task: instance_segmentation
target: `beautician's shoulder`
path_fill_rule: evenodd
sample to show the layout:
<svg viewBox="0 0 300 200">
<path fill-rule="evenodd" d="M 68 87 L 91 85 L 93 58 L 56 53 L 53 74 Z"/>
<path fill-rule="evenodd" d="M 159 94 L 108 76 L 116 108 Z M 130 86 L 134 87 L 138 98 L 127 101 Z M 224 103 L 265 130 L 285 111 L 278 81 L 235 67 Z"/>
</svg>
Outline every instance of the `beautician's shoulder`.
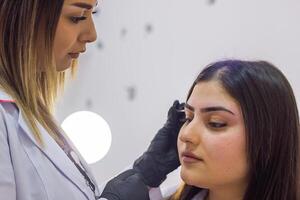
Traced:
<svg viewBox="0 0 300 200">
<path fill-rule="evenodd" d="M 6 150 L 9 149 L 9 141 L 18 138 L 19 122 L 18 118 L 19 114 L 18 115 L 19 112 L 17 107 L 15 103 L 6 101 L 7 102 L 2 101 L 1 103 L 0 101 L 0 143 L 2 147 L 0 147 L 1 151 L 5 151 L 5 146 L 7 147 Z"/>
<path fill-rule="evenodd" d="M 4 128 L 6 123 L 5 122 L 5 117 L 6 119 L 5 114 L 6 116 L 5 110 L 1 102 L 0 105 L 0 132 L 4 132 Z"/>
<path fill-rule="evenodd" d="M 0 128 L 2 129 L 6 127 L 12 123 L 17 123 L 19 114 L 19 110 L 12 97 L 11 97 L 7 94 L 4 92 L 0 90 Z"/>
</svg>

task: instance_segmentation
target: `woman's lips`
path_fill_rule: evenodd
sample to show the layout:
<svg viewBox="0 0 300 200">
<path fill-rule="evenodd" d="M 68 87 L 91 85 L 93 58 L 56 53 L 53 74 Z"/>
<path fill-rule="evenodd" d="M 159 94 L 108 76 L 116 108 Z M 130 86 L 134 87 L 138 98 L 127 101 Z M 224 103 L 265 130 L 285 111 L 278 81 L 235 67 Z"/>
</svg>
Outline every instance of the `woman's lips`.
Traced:
<svg viewBox="0 0 300 200">
<path fill-rule="evenodd" d="M 184 152 L 181 154 L 182 161 L 185 163 L 189 164 L 199 162 L 203 162 L 203 159 L 197 156 L 191 152 L 186 152 L 188 151 Z"/>
<path fill-rule="evenodd" d="M 79 53 L 69 53 L 70 57 L 73 59 L 77 59 L 79 57 Z"/>
</svg>

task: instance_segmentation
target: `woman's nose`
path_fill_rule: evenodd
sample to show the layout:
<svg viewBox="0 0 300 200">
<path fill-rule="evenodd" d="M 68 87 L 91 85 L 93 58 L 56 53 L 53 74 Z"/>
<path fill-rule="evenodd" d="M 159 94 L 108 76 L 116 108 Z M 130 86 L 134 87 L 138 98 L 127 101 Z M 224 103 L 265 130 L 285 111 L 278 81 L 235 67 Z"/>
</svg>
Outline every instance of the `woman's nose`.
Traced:
<svg viewBox="0 0 300 200">
<path fill-rule="evenodd" d="M 90 43 L 96 41 L 97 37 L 97 34 L 95 26 L 93 20 L 90 20 L 84 31 L 81 35 L 79 39 L 81 42 Z"/>
<path fill-rule="evenodd" d="M 198 144 L 201 140 L 201 125 L 196 123 L 192 120 L 190 123 L 183 125 L 183 126 L 180 131 L 179 136 L 179 140 L 185 143 L 187 143 Z"/>
</svg>

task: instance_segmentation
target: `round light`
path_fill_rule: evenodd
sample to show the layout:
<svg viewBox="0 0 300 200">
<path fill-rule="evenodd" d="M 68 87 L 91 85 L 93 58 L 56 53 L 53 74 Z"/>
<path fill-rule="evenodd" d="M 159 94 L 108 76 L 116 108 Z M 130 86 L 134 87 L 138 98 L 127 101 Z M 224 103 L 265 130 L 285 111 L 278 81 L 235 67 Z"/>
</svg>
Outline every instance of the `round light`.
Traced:
<svg viewBox="0 0 300 200">
<path fill-rule="evenodd" d="M 95 113 L 87 111 L 79 111 L 81 112 L 76 112 L 72 114 L 65 119 L 62 124 L 63 129 L 76 147 L 81 154 L 89 164 L 95 163 L 103 158 L 108 152 L 110 148 L 112 139 L 111 132 L 110 128 L 108 124 L 102 117 Z"/>
</svg>

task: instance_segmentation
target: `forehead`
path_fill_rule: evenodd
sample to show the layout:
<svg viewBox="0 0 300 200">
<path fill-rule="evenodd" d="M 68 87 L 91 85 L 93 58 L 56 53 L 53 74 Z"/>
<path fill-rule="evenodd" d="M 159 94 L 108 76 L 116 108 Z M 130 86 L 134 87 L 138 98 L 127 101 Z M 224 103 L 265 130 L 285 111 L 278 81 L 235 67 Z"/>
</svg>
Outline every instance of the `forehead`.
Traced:
<svg viewBox="0 0 300 200">
<path fill-rule="evenodd" d="M 187 102 L 190 105 L 197 109 L 207 107 L 222 106 L 228 109 L 229 109 L 235 113 L 239 113 L 240 111 L 240 107 L 238 102 L 232 97 L 229 94 L 220 84 L 219 82 L 215 81 L 210 81 L 206 82 L 201 82 L 197 84 L 194 88 L 190 97 Z"/>
</svg>

